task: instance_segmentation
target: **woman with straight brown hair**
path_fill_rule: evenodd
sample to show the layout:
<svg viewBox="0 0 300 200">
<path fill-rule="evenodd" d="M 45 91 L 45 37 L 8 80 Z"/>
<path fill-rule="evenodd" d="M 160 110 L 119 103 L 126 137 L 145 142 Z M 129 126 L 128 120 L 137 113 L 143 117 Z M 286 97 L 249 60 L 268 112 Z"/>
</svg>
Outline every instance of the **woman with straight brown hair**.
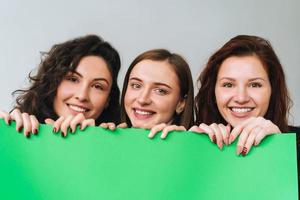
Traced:
<svg viewBox="0 0 300 200">
<path fill-rule="evenodd" d="M 196 125 L 191 130 L 197 132 L 203 132 L 209 135 L 210 139 L 222 149 L 223 143 L 229 145 L 239 136 L 237 147 L 237 154 L 247 155 L 253 145 L 258 145 L 265 136 L 272 134 L 286 132 L 295 132 L 300 133 L 299 128 L 288 125 L 288 116 L 291 103 L 286 84 L 284 72 L 282 66 L 269 41 L 257 36 L 239 35 L 230 40 L 210 57 L 198 80 L 200 88 L 195 99 L 196 107 Z"/>
<path fill-rule="evenodd" d="M 193 123 L 193 83 L 191 73 L 188 64 L 180 55 L 172 53 L 164 49 L 154 49 L 141 54 L 131 63 L 125 76 L 121 98 L 121 122 L 123 122 L 129 127 L 142 128 L 151 129 L 149 135 L 150 139 L 158 132 L 162 130 L 161 138 L 165 138 L 168 132 L 172 130 L 185 130 L 191 127 Z M 114 124 L 106 124 L 101 125 L 102 127 L 115 128 Z"/>
</svg>

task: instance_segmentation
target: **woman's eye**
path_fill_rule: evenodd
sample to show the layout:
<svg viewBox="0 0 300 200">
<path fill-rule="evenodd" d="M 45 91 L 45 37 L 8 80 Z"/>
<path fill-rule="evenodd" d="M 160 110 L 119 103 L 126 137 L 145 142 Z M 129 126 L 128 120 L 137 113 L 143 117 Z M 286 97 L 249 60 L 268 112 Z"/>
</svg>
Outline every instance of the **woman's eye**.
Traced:
<svg viewBox="0 0 300 200">
<path fill-rule="evenodd" d="M 100 90 L 104 90 L 104 89 L 103 85 L 99 84 L 95 84 L 94 87 L 95 89 Z"/>
<path fill-rule="evenodd" d="M 67 76 L 65 79 L 72 82 L 78 82 L 79 81 L 77 77 L 73 76 Z"/>
<path fill-rule="evenodd" d="M 233 84 L 231 83 L 224 83 L 223 82 L 222 87 L 230 88 L 233 87 Z"/>
<path fill-rule="evenodd" d="M 262 86 L 262 84 L 260 83 L 250 83 L 250 87 L 257 88 L 263 87 Z"/>
<path fill-rule="evenodd" d="M 156 91 L 155 92 L 161 95 L 164 95 L 168 93 L 168 91 L 166 89 L 158 88 L 154 90 Z"/>
<path fill-rule="evenodd" d="M 130 87 L 134 89 L 138 89 L 141 88 L 141 84 L 136 83 L 132 83 L 131 82 Z"/>
</svg>

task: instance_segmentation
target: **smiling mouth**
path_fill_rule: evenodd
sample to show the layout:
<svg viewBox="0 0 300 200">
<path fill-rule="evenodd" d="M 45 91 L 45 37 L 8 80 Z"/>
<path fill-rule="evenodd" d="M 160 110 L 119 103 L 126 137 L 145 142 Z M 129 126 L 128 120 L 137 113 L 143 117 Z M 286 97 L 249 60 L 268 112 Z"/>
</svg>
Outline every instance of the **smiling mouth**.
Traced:
<svg viewBox="0 0 300 200">
<path fill-rule="evenodd" d="M 76 112 L 81 113 L 85 113 L 91 110 L 80 106 L 79 106 L 68 104 L 67 104 L 70 109 Z"/>
<path fill-rule="evenodd" d="M 230 110 L 235 113 L 246 113 L 251 112 L 254 108 L 245 107 L 245 108 L 231 107 L 229 107 Z"/>
<path fill-rule="evenodd" d="M 138 109 L 134 108 L 133 110 L 135 114 L 135 115 L 143 117 L 149 117 L 154 114 L 155 114 L 155 112 L 143 110 Z"/>
</svg>

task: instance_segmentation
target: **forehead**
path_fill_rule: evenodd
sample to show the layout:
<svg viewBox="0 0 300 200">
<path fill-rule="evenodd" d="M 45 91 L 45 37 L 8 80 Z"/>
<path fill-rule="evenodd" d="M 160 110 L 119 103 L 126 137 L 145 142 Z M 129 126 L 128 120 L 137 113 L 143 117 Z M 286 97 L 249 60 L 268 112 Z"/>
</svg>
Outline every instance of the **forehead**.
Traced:
<svg viewBox="0 0 300 200">
<path fill-rule="evenodd" d="M 242 78 L 258 78 L 260 77 L 267 78 L 268 76 L 264 66 L 260 60 L 257 56 L 252 55 L 250 56 L 232 56 L 224 60 L 221 65 L 218 74 L 218 78 L 223 77 Z"/>
<path fill-rule="evenodd" d="M 111 75 L 107 64 L 104 59 L 98 56 L 84 56 L 80 61 L 76 69 L 76 71 L 80 73 L 81 75 L 86 76 L 92 77 L 96 78 L 103 77 L 110 79 L 111 77 Z"/>
<path fill-rule="evenodd" d="M 143 60 L 136 64 L 133 68 L 130 74 L 129 78 L 135 77 L 140 79 L 145 82 L 156 82 L 168 84 L 177 84 L 178 86 L 178 78 L 172 65 L 170 64 L 166 61 L 156 61 L 150 60 L 146 59 L 148 60 Z"/>
</svg>

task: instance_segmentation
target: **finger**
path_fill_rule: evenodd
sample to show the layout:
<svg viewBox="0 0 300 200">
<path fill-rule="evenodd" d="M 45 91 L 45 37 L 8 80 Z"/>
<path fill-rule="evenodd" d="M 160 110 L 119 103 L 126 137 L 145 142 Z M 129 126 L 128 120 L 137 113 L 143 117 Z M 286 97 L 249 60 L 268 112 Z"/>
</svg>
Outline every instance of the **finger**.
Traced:
<svg viewBox="0 0 300 200">
<path fill-rule="evenodd" d="M 4 119 L 4 121 L 5 121 L 8 126 L 10 123 L 11 117 L 10 119 L 10 114 L 4 111 L 1 111 L 0 109 L 0 118 Z"/>
<path fill-rule="evenodd" d="M 61 131 L 62 137 L 66 137 L 68 132 L 68 128 L 70 127 L 70 124 L 73 118 L 74 117 L 70 115 L 68 116 L 67 116 L 65 120 L 62 122 L 60 127 Z"/>
<path fill-rule="evenodd" d="M 262 126 L 262 130 L 258 133 L 255 139 L 254 145 L 256 145 L 260 144 L 260 143 L 267 135 L 274 134 L 280 134 L 281 132 L 279 128 L 274 123 L 269 120 L 265 120 Z"/>
<path fill-rule="evenodd" d="M 95 120 L 93 119 L 87 119 L 83 121 L 82 122 L 80 128 L 80 130 L 84 130 L 87 126 L 95 126 Z"/>
<path fill-rule="evenodd" d="M 209 137 L 211 141 L 212 142 L 216 144 L 216 137 L 214 132 L 211 127 L 206 124 L 202 123 L 199 125 L 199 127 L 202 131 L 203 129 L 203 133 L 208 134 Z"/>
<path fill-rule="evenodd" d="M 109 128 L 108 127 L 108 123 L 101 123 L 99 126 L 105 129 Z"/>
<path fill-rule="evenodd" d="M 10 114 L 11 119 L 15 120 L 16 122 L 16 129 L 19 133 L 20 132 L 23 126 L 23 120 L 22 115 L 19 109 L 14 109 Z"/>
<path fill-rule="evenodd" d="M 250 123 L 256 119 L 252 117 L 248 119 L 247 119 L 240 124 L 234 127 L 231 133 L 230 132 L 229 140 L 229 144 L 230 144 L 236 139 L 238 135 L 240 135 L 245 126 L 246 126 Z"/>
<path fill-rule="evenodd" d="M 268 120 L 267 120 L 263 118 L 264 119 L 263 122 L 262 126 L 266 133 L 266 135 L 276 134 L 281 133 L 281 132 L 277 125 L 275 125 L 272 121 Z"/>
<path fill-rule="evenodd" d="M 161 139 L 165 139 L 167 136 L 169 132 L 174 131 L 186 131 L 186 128 L 183 126 L 172 125 L 170 126 L 166 126 L 163 130 L 161 135 Z"/>
<path fill-rule="evenodd" d="M 266 134 L 264 129 L 261 129 L 258 133 L 255 138 L 254 145 L 256 146 L 260 144 L 262 140 L 266 137 Z"/>
<path fill-rule="evenodd" d="M 149 135 L 148 133 L 148 138 L 152 138 L 160 131 L 164 129 L 167 125 L 164 123 L 160 123 L 162 124 L 155 125 L 155 126 L 151 128 Z"/>
<path fill-rule="evenodd" d="M 32 127 L 32 130 L 31 130 L 33 134 L 37 134 L 38 132 L 39 127 L 39 123 L 37 119 L 34 115 L 30 115 L 30 117 L 29 115 Z"/>
<path fill-rule="evenodd" d="M 242 133 L 241 131 L 240 136 L 237 145 L 237 152 L 236 150 L 237 155 L 238 155 L 243 152 L 247 152 L 247 149 L 245 149 L 245 145 L 248 138 L 250 134 L 257 134 L 251 130 L 256 129 L 262 122 L 263 118 L 257 117 L 258 118 L 254 118 L 250 121 L 248 123 L 242 130 Z"/>
<path fill-rule="evenodd" d="M 229 144 L 229 140 L 230 130 L 229 132 L 227 126 L 223 125 L 224 124 L 220 124 L 218 125 L 221 132 L 223 138 L 223 142 L 227 145 Z"/>
<path fill-rule="evenodd" d="M 248 137 L 241 153 L 244 156 L 246 156 L 250 150 L 255 141 L 255 139 L 257 135 L 261 130 L 261 128 L 260 127 L 256 127 L 253 129 L 252 130 Z"/>
<path fill-rule="evenodd" d="M 116 128 L 116 127 L 115 123 L 109 122 L 108 125 L 110 130 L 115 130 Z"/>
<path fill-rule="evenodd" d="M 46 119 L 45 120 L 45 124 L 52 125 L 54 125 L 55 121 L 52 119 L 48 118 Z"/>
<path fill-rule="evenodd" d="M 78 114 L 74 117 L 72 118 L 69 125 L 70 129 L 70 132 L 73 133 L 76 131 L 76 126 L 81 123 L 81 122 L 85 120 L 85 118 L 83 114 L 81 113 Z"/>
<path fill-rule="evenodd" d="M 214 132 L 216 137 L 216 143 L 219 148 L 222 149 L 223 145 L 223 137 L 221 131 L 219 127 L 216 123 L 211 124 L 210 126 Z"/>
<path fill-rule="evenodd" d="M 32 129 L 31 121 L 29 116 L 28 113 L 22 113 L 23 127 L 24 136 L 27 137 L 31 136 L 30 135 L 30 133 Z"/>
<path fill-rule="evenodd" d="M 195 125 L 191 127 L 188 131 L 194 132 L 197 133 L 202 133 L 205 131 L 198 126 Z"/>
<path fill-rule="evenodd" d="M 53 124 L 53 132 L 56 133 L 59 131 L 62 123 L 65 119 L 65 117 L 63 116 L 59 117 Z"/>
<path fill-rule="evenodd" d="M 128 128 L 127 123 L 125 123 L 125 122 L 120 124 L 116 127 L 119 128 L 127 128 L 127 126 Z"/>
</svg>

